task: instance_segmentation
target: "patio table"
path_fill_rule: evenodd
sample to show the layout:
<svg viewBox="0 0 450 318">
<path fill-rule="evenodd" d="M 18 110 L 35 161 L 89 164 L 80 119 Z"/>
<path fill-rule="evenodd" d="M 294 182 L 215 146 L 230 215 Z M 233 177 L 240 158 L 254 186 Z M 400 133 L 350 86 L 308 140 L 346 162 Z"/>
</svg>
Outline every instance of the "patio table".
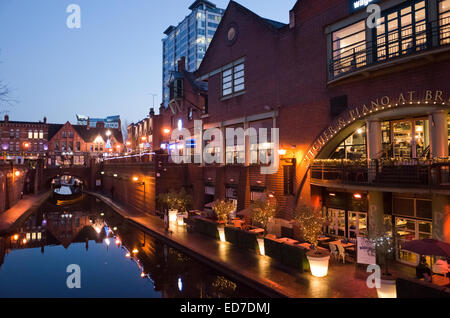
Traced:
<svg viewBox="0 0 450 318">
<path fill-rule="evenodd" d="M 317 240 L 321 242 L 324 241 L 330 240 L 330 238 L 325 236 L 323 237 L 318 237 Z"/>
<path fill-rule="evenodd" d="M 283 243 L 289 244 L 291 245 L 293 245 L 300 242 L 298 241 L 293 239 L 287 238 L 281 238 L 283 239 Z"/>
<path fill-rule="evenodd" d="M 353 243 L 343 243 L 339 240 L 337 241 L 330 242 L 330 244 L 339 245 L 344 246 L 342 247 L 347 248 L 355 246 L 355 244 Z"/>
<path fill-rule="evenodd" d="M 250 230 L 248 232 L 259 234 L 259 233 L 263 233 L 264 231 L 264 229 L 258 228 Z"/>
<path fill-rule="evenodd" d="M 308 250 L 311 250 L 311 244 L 307 243 L 300 243 L 295 245 L 300 246 Z M 329 251 L 328 250 L 322 247 L 316 246 L 316 249 L 325 251 Z"/>
</svg>

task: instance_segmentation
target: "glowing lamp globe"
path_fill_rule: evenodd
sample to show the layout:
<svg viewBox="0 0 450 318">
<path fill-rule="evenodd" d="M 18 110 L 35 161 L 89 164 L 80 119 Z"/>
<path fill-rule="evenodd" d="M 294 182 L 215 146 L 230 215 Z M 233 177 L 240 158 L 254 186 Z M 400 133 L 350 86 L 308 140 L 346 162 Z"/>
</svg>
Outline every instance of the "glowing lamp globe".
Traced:
<svg viewBox="0 0 450 318">
<path fill-rule="evenodd" d="M 257 240 L 259 248 L 260 255 L 265 256 L 265 251 L 264 238 L 257 238 Z"/>
<path fill-rule="evenodd" d="M 310 266 L 311 274 L 316 277 L 323 277 L 327 276 L 330 256 L 330 254 L 325 252 L 319 251 L 311 251 L 307 253 L 307 258 L 309 262 Z"/>
<path fill-rule="evenodd" d="M 179 226 L 183 226 L 184 224 L 184 215 L 180 214 L 181 215 L 177 215 L 177 223 Z"/>
<path fill-rule="evenodd" d="M 225 233 L 225 229 L 223 225 L 219 225 L 217 228 L 219 234 L 219 238 L 221 242 L 226 242 Z"/>
</svg>

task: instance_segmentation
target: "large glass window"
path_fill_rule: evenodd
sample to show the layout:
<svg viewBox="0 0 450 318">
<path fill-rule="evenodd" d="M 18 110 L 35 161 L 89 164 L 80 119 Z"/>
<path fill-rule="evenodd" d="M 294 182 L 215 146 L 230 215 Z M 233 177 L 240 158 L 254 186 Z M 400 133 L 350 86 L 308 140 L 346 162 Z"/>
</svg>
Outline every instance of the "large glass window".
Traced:
<svg viewBox="0 0 450 318">
<path fill-rule="evenodd" d="M 227 96 L 237 92 L 243 91 L 245 88 L 244 78 L 245 76 L 245 67 L 243 63 L 226 70 L 222 74 L 222 96 Z"/>
<path fill-rule="evenodd" d="M 419 220 L 404 218 L 396 218 L 395 222 L 396 222 L 397 251 L 397 258 L 399 261 L 414 265 L 417 265 L 419 261 L 419 255 L 405 250 L 401 250 L 401 245 L 408 241 L 415 240 L 423 239 L 432 237 L 432 226 L 431 222 Z"/>
<path fill-rule="evenodd" d="M 439 2 L 439 15 L 440 35 L 440 39 L 441 45 L 449 44 L 450 42 L 450 0 L 442 0 L 440 1 Z"/>
<path fill-rule="evenodd" d="M 376 30 L 377 42 L 377 60 L 385 60 L 396 56 L 403 55 L 422 50 L 426 48 L 427 40 L 426 8 L 425 1 L 418 1 L 408 6 L 383 15 L 378 22 L 378 26 Z"/>
<path fill-rule="evenodd" d="M 348 234 L 349 238 L 355 238 L 359 236 L 366 236 L 367 234 L 367 213 L 363 212 L 357 212 L 349 211 L 348 214 Z"/>
<path fill-rule="evenodd" d="M 423 158 L 428 156 L 430 151 L 429 128 L 429 119 L 418 119 L 416 120 L 407 120 L 392 122 L 392 139 L 393 157 L 400 158 Z"/>
<path fill-rule="evenodd" d="M 366 65 L 366 44 L 365 21 L 363 20 L 333 33 L 333 64 L 334 76 L 341 74 L 362 66 Z"/>
<path fill-rule="evenodd" d="M 346 214 L 345 210 L 333 209 L 329 208 L 328 211 L 328 233 L 332 235 L 344 237 L 346 236 L 345 216 Z"/>
<path fill-rule="evenodd" d="M 355 160 L 364 159 L 367 157 L 366 146 L 366 127 L 364 126 L 356 130 L 352 135 L 351 135 L 342 142 L 331 156 L 332 159 L 344 159 Z"/>
</svg>

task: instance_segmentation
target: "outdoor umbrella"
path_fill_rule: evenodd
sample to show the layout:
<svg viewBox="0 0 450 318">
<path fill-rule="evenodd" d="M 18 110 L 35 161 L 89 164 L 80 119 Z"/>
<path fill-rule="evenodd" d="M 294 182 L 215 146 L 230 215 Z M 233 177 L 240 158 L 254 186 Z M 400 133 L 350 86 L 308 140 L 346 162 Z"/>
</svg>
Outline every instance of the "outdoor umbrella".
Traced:
<svg viewBox="0 0 450 318">
<path fill-rule="evenodd" d="M 440 241 L 433 239 L 425 239 L 421 240 L 415 240 L 407 242 L 401 245 L 402 249 L 406 250 L 422 255 L 437 256 L 450 257 L 450 244 Z"/>
</svg>

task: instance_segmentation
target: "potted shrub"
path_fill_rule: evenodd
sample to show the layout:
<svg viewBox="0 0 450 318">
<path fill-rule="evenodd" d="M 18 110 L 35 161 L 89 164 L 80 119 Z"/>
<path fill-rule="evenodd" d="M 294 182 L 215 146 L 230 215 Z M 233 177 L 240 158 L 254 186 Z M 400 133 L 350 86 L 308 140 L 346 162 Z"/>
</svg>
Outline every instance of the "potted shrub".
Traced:
<svg viewBox="0 0 450 318">
<path fill-rule="evenodd" d="M 380 288 L 377 288 L 378 298 L 396 298 L 396 279 L 389 271 L 389 262 L 393 259 L 395 250 L 394 237 L 393 238 L 392 223 L 390 217 L 385 217 L 383 223 L 377 229 L 373 222 L 369 228 L 368 239 L 371 244 L 375 248 L 377 265 L 379 265 L 382 271 L 380 282 Z"/>
<path fill-rule="evenodd" d="M 250 206 L 252 223 L 258 223 L 263 227 L 265 232 L 267 232 L 267 226 L 271 219 L 275 216 L 277 208 L 276 200 L 257 200 Z M 265 255 L 265 250 L 263 234 L 257 238 L 259 249 L 261 255 Z"/>
<path fill-rule="evenodd" d="M 321 211 L 308 206 L 299 206 L 295 212 L 295 220 L 298 224 L 301 230 L 304 239 L 311 244 L 311 250 L 306 254 L 309 262 L 312 275 L 316 277 L 323 277 L 327 275 L 330 256 L 330 252 L 317 249 L 318 237 L 322 232 L 323 225 L 325 220 L 321 215 Z"/>
<path fill-rule="evenodd" d="M 228 217 L 229 213 L 233 211 L 235 208 L 233 202 L 228 200 L 220 199 L 214 202 L 212 206 L 213 211 L 215 212 L 218 220 L 218 230 L 220 239 L 223 243 L 225 240 L 224 224 L 228 221 Z"/>
<path fill-rule="evenodd" d="M 254 222 L 259 224 L 263 227 L 266 232 L 267 226 L 269 222 L 275 215 L 277 208 L 276 203 L 270 200 L 258 200 L 254 201 L 250 207 L 252 224 Z"/>
<path fill-rule="evenodd" d="M 169 218 L 169 222 L 173 222 L 177 221 L 177 216 L 179 212 L 183 213 L 187 211 L 192 201 L 191 196 L 186 193 L 184 189 L 182 189 L 178 192 L 172 189 L 169 193 L 158 195 L 158 201 L 160 205 L 168 210 Z"/>
</svg>

